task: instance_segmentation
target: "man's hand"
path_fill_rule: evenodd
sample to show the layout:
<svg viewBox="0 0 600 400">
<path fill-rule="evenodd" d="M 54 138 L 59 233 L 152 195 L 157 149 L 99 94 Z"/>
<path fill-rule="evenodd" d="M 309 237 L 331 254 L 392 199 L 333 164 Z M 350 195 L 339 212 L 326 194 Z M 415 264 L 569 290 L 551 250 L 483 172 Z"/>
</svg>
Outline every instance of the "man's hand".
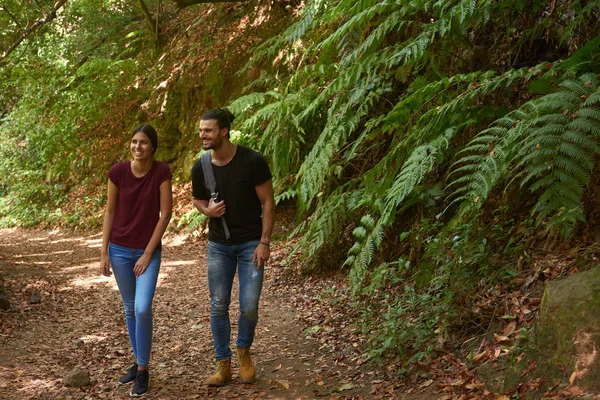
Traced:
<svg viewBox="0 0 600 400">
<path fill-rule="evenodd" d="M 204 213 L 208 216 L 214 218 L 222 217 L 225 213 L 226 212 L 226 208 L 225 204 L 223 200 L 216 202 L 211 198 L 209 201 Z"/>
<path fill-rule="evenodd" d="M 259 269 L 263 268 L 270 256 L 270 248 L 269 246 L 262 243 L 259 243 L 253 254 L 253 257 L 252 262 L 258 261 L 257 262 L 257 269 Z"/>
</svg>

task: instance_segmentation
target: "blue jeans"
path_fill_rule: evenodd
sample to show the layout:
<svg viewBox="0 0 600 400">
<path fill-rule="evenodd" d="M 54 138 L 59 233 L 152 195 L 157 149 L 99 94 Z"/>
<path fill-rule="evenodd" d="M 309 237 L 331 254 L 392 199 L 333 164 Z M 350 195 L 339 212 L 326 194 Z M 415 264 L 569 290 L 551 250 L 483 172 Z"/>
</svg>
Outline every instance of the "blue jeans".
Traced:
<svg viewBox="0 0 600 400">
<path fill-rule="evenodd" d="M 230 340 L 231 329 L 229 315 L 229 308 L 234 277 L 238 268 L 240 314 L 238 322 L 238 330 L 237 347 L 250 347 L 254 339 L 255 330 L 258 320 L 258 309 L 259 299 L 262 288 L 264 273 L 264 268 L 257 269 L 257 262 L 252 262 L 253 252 L 259 244 L 259 240 L 238 244 L 226 244 L 209 241 L 208 246 L 208 282 L 210 294 L 210 304 L 211 308 L 210 323 L 217 360 L 223 360 L 231 357 Z"/>
<path fill-rule="evenodd" d="M 109 243 L 108 251 L 110 262 L 121 296 L 124 308 L 128 333 L 135 358 L 139 366 L 148 366 L 150 357 L 153 324 L 152 317 L 152 303 L 156 287 L 161 261 L 161 250 L 155 250 L 151 258 L 149 265 L 142 275 L 136 277 L 133 271 L 136 262 L 143 255 L 144 250 L 128 248 Z"/>
</svg>

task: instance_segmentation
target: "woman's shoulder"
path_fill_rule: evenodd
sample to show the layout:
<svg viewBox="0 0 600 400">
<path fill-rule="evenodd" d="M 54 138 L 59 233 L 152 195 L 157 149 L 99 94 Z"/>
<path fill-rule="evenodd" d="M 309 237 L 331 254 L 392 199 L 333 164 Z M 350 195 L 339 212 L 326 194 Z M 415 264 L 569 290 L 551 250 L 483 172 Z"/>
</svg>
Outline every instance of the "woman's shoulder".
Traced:
<svg viewBox="0 0 600 400">
<path fill-rule="evenodd" d="M 110 168 L 109 173 L 122 172 L 120 171 L 127 170 L 129 167 L 130 169 L 130 161 L 123 161 L 115 164 Z"/>
<path fill-rule="evenodd" d="M 170 179 L 172 178 L 172 174 L 170 168 L 170 166 L 166 163 L 158 161 L 154 161 L 154 174 L 158 179 L 161 184 L 165 179 Z"/>
<path fill-rule="evenodd" d="M 170 171 L 170 167 L 167 163 L 159 161 L 155 161 L 156 168 L 161 171 Z"/>
</svg>

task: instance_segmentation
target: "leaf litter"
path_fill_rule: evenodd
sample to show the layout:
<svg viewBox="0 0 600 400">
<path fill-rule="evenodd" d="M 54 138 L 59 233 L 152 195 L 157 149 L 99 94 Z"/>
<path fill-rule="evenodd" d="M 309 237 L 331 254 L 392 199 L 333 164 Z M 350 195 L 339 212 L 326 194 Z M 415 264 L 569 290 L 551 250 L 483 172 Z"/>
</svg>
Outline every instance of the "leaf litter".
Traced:
<svg viewBox="0 0 600 400">
<path fill-rule="evenodd" d="M 151 391 L 148 398 L 157 399 L 349 399 L 394 398 L 403 383 L 390 380 L 378 366 L 367 363 L 361 349 L 364 338 L 354 334 L 351 324 L 341 315 L 325 316 L 332 311 L 317 295 L 333 282 L 307 279 L 300 282 L 285 278 L 282 264 L 289 248 L 275 244 L 266 273 L 255 343 L 252 349 L 257 369 L 256 385 L 245 385 L 239 382 L 237 356 L 232 358 L 234 378 L 231 384 L 222 388 L 208 388 L 201 382 L 215 370 L 209 320 L 209 297 L 206 280 L 204 238 L 188 238 L 183 240 L 174 233 L 163 239 L 163 261 L 154 303 L 154 334 L 151 367 Z M 102 277 L 98 271 L 101 233 L 71 233 L 59 230 L 47 231 L 0 229 L 0 271 L 13 308 L 0 313 L 0 399 L 128 399 L 128 388 L 117 385 L 115 380 L 133 363 L 120 299 L 114 278 Z M 92 384 L 78 388 L 63 386 L 62 379 L 74 366 L 89 371 Z M 230 312 L 232 324 L 232 347 L 237 329 L 238 308 L 236 279 Z M 308 320 L 321 319 L 323 329 L 306 332 Z M 39 304 L 28 304 L 33 290 L 42 298 Z"/>
</svg>

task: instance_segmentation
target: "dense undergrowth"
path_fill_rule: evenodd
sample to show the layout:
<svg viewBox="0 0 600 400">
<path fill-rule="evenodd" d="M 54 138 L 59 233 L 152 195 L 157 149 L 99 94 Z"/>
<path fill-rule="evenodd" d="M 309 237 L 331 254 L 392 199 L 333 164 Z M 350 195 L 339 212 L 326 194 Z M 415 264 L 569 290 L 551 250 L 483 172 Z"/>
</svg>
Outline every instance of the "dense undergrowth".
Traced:
<svg viewBox="0 0 600 400">
<path fill-rule="evenodd" d="M 308 1 L 299 20 L 282 34 L 262 44 L 244 69 L 270 62 L 273 66 L 247 87 L 248 93 L 229 105 L 244 118 L 239 129 L 256 137 L 254 143 L 272 159 L 279 199 L 295 198 L 304 219 L 295 232 L 302 235 L 299 245 L 308 269 L 347 267 L 357 306 L 364 308 L 365 331 L 374 330 L 373 354 L 399 354 L 409 361 L 425 358 L 466 321 L 460 310 L 469 309 L 478 291 L 496 285 L 509 285 L 522 270 L 535 246 L 545 245 L 549 249 L 580 239 L 595 211 L 584 206 L 593 202 L 600 129 L 600 40 L 599 9 L 596 2 L 502 1 L 335 1 Z"/>
<path fill-rule="evenodd" d="M 450 1 L 306 0 L 291 25 L 277 2 L 269 10 L 248 3 L 234 6 L 210 5 L 165 15 L 177 22 L 163 26 L 163 43 L 152 44 L 140 18 L 125 3 L 115 2 L 101 15 L 81 2 L 73 2 L 62 25 L 79 28 L 60 33 L 50 29 L 30 44 L 40 49 L 36 55 L 24 51 L 21 62 L 0 69 L 2 79 L 0 141 L 0 219 L 2 225 L 60 224 L 98 226 L 102 214 L 104 175 L 107 166 L 126 155 L 126 133 L 138 118 L 156 124 L 167 144 L 160 157 L 175 166 L 178 188 L 184 187 L 195 152 L 195 123 L 203 109 L 226 104 L 238 117 L 235 122 L 240 142 L 261 149 L 271 162 L 278 201 L 295 202 L 299 215 L 297 251 L 306 274 L 323 269 L 345 269 L 364 330 L 371 333 L 373 356 L 402 356 L 407 363 L 428 357 L 457 333 L 478 334 L 486 329 L 472 324 L 477 317 L 470 310 L 477 293 L 495 287 L 511 288 L 537 251 L 586 245 L 597 222 L 597 163 L 600 147 L 600 9 L 595 1 L 526 1 L 454 0 Z M 182 205 L 173 226 L 201 226 L 201 216 Z M 282 13 L 271 31 L 259 27 L 277 10 Z M 92 29 L 101 26 L 107 38 L 99 42 Z"/>
</svg>

